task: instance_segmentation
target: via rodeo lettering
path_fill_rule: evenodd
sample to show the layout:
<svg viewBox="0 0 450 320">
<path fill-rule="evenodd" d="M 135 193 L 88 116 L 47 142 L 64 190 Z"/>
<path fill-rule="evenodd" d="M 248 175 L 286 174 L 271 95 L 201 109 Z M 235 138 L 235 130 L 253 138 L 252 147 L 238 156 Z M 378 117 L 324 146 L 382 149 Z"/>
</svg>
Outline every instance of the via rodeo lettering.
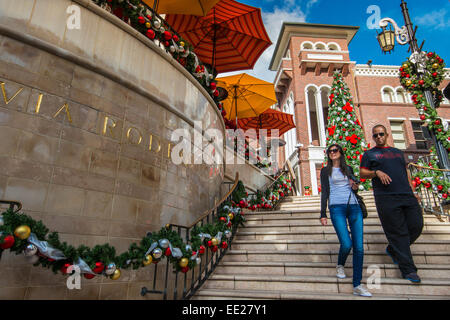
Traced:
<svg viewBox="0 0 450 320">
<path fill-rule="evenodd" d="M 153 133 L 148 133 L 149 141 L 145 147 L 143 142 L 144 137 L 140 129 L 134 126 L 129 126 L 128 128 L 124 128 L 124 132 L 128 143 L 136 145 L 142 146 L 149 151 L 159 153 L 163 148 L 167 150 L 163 155 L 169 159 L 171 155 L 172 143 Z M 120 141 L 121 137 L 117 136 L 118 124 L 119 120 L 115 120 L 108 116 L 104 116 L 101 122 L 100 135 L 107 136 Z M 7 96 L 4 82 L 0 82 L 0 86 L 4 102 L 7 105 L 17 97 L 23 89 L 23 87 L 19 88 L 9 99 Z M 72 125 L 73 119 L 70 112 L 70 107 L 66 101 L 55 113 L 51 118 L 55 118 L 63 111 L 65 112 L 67 119 Z M 41 109 L 42 101 L 45 94 L 40 93 L 34 110 L 34 114 L 39 114 Z M 153 146 L 155 141 L 156 147 L 154 148 Z"/>
</svg>

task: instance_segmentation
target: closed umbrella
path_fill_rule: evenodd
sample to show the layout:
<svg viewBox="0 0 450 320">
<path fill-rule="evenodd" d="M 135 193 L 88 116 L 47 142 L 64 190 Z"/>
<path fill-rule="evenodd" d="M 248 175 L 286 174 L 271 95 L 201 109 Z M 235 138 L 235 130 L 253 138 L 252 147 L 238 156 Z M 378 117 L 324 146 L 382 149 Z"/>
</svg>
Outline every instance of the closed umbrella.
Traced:
<svg viewBox="0 0 450 320">
<path fill-rule="evenodd" d="M 237 2 L 233 0 L 221 0 L 210 10 L 206 16 L 202 17 L 190 15 L 168 15 L 164 18 L 171 26 L 172 28 L 192 45 L 196 54 L 202 62 L 210 65 L 219 73 L 253 68 L 256 62 L 265 49 L 272 44 L 268 36 L 263 23 L 260 9 Z"/>
<path fill-rule="evenodd" d="M 238 125 L 237 119 L 243 118 L 254 117 L 258 116 L 277 102 L 273 85 L 272 83 L 256 78 L 245 73 L 240 74 L 216 79 L 217 86 L 225 88 L 228 92 L 228 97 L 222 101 L 226 113 L 226 117 L 231 120 L 236 120 L 236 125 Z"/>
<path fill-rule="evenodd" d="M 154 8 L 157 13 L 162 14 L 187 14 L 192 15 L 205 16 L 216 3 L 221 0 L 141 0 L 150 7 Z"/>
</svg>

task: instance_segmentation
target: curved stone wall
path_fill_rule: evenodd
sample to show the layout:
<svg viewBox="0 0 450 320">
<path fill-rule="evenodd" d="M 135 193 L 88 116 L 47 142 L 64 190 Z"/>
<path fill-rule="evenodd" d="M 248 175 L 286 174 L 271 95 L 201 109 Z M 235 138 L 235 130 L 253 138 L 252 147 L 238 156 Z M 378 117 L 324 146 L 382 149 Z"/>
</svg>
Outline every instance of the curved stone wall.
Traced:
<svg viewBox="0 0 450 320">
<path fill-rule="evenodd" d="M 224 174 L 224 166 L 192 165 L 175 165 L 168 159 L 174 143 L 170 140 L 173 129 L 186 128 L 193 134 L 193 121 L 201 121 L 203 130 L 214 128 L 224 132 L 223 120 L 209 95 L 188 72 L 153 43 L 126 24 L 89 1 L 83 0 L 0 0 L 0 198 L 22 201 L 24 212 L 44 222 L 51 230 L 60 231 L 62 239 L 74 245 L 85 244 L 91 246 L 108 242 L 121 252 L 149 231 L 159 230 L 165 223 L 188 224 L 212 206 L 219 196 Z M 67 290 L 64 276 L 54 274 L 49 270 L 28 265 L 22 257 L 5 252 L 0 262 L 0 298 L 25 299 L 63 299 L 67 298 L 110 299 L 140 298 L 140 288 L 153 282 L 152 268 L 138 271 L 124 271 L 122 278 L 115 282 L 99 277 L 82 281 L 83 290 Z M 70 5 L 78 5 L 81 16 L 81 30 L 68 30 L 66 23 L 69 14 L 65 12 Z M 161 297 L 148 295 L 147 299 Z"/>
</svg>

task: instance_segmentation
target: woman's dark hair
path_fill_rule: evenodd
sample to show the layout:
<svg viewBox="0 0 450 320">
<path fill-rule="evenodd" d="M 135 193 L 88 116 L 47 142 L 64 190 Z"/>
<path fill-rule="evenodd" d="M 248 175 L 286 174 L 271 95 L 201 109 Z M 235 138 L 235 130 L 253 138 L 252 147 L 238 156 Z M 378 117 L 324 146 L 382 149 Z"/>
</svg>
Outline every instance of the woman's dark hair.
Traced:
<svg viewBox="0 0 450 320">
<path fill-rule="evenodd" d="M 350 178 L 351 173 L 349 172 L 348 165 L 347 165 L 344 152 L 341 146 L 337 144 L 333 144 L 329 146 L 327 150 L 327 154 L 328 160 L 326 168 L 328 176 L 331 176 L 332 172 L 333 163 L 329 156 L 329 152 L 333 147 L 337 147 L 339 149 L 340 155 L 339 162 L 339 167 L 343 175 L 349 178 Z"/>
</svg>

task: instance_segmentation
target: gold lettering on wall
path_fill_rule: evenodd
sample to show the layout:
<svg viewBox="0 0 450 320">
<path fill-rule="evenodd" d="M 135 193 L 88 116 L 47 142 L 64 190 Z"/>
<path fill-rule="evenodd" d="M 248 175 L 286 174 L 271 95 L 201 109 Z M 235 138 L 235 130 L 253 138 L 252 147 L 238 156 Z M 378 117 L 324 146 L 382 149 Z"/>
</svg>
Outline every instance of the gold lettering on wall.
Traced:
<svg viewBox="0 0 450 320">
<path fill-rule="evenodd" d="M 127 131 L 127 136 L 128 142 L 129 140 L 131 144 L 134 144 L 139 145 L 142 141 L 143 137 L 142 139 L 142 135 L 141 133 L 138 129 L 134 127 L 130 127 Z M 135 143 L 131 140 L 130 139 L 131 134 L 130 136 L 130 134 L 133 129 L 138 132 L 139 136 L 138 142 L 136 143 Z"/>
<path fill-rule="evenodd" d="M 71 124 L 72 123 L 72 119 L 70 114 L 69 107 L 67 103 L 65 103 L 55 114 L 53 117 L 53 118 L 57 118 L 55 117 L 61 112 L 64 108 L 67 115 L 68 120 Z"/>
<path fill-rule="evenodd" d="M 107 130 L 107 128 L 109 132 L 111 137 L 114 138 L 115 138 L 114 133 L 112 129 L 116 127 L 116 122 L 112 119 L 111 119 L 107 116 L 105 116 L 102 132 L 103 135 L 106 135 Z M 109 125 L 109 123 L 110 122 L 113 124 Z M 108 121 L 109 120 L 111 121 Z"/>
<path fill-rule="evenodd" d="M 7 97 L 5 88 L 5 84 L 4 82 L 0 82 L 0 84 L 4 100 L 4 101 L 6 105 L 14 99 L 23 89 L 23 87 L 21 87 L 9 100 Z"/>
<path fill-rule="evenodd" d="M 41 94 L 39 94 L 38 100 L 36 105 L 35 112 L 37 114 L 39 113 L 41 104 L 42 102 L 43 96 L 42 92 Z"/>
<path fill-rule="evenodd" d="M 154 152 L 157 153 L 161 150 L 161 142 L 159 136 L 155 135 L 157 137 L 158 141 L 158 147 L 156 151 Z M 155 134 L 150 134 L 150 140 L 149 147 L 149 151 L 153 150 L 152 149 L 153 135 Z"/>
</svg>

